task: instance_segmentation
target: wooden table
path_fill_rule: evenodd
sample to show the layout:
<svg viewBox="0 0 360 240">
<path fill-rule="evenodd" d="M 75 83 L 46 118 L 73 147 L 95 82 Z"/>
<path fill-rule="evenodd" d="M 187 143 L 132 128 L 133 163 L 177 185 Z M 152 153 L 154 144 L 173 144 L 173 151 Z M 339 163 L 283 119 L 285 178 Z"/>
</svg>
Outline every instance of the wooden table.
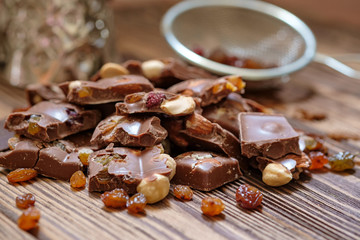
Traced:
<svg viewBox="0 0 360 240">
<path fill-rule="evenodd" d="M 113 210 L 104 208 L 98 194 L 88 193 L 87 189 L 79 191 L 72 190 L 67 182 L 40 177 L 28 183 L 10 185 L 6 178 L 7 170 L 0 168 L 0 239 L 189 239 L 360 239 L 360 176 L 359 157 L 357 162 L 354 170 L 339 173 L 331 172 L 328 168 L 312 173 L 312 177 L 306 176 L 283 187 L 273 188 L 265 186 L 260 179 L 260 175 L 255 172 L 227 185 L 209 193 L 195 191 L 194 200 L 187 202 L 177 201 L 171 193 L 165 200 L 156 204 L 147 206 L 145 215 L 129 215 L 126 210 Z M 347 150 L 353 152 L 360 152 L 360 81 L 345 77 L 319 64 L 313 63 L 291 76 L 291 81 L 280 89 L 247 93 L 248 96 L 286 115 L 296 128 L 344 139 L 336 142 L 328 137 L 326 143 L 331 153 Z M 121 53 L 123 58 L 149 59 L 154 57 L 175 56 L 160 34 L 158 24 L 162 15 L 173 1 L 157 1 L 139 6 L 132 6 L 129 0 L 127 5 L 117 4 L 115 19 L 119 37 L 116 42 L 116 47 Z M 320 51 L 330 54 L 360 52 L 360 32 L 350 28 L 332 27 L 324 22 L 305 18 L 317 37 Z M 40 228 L 25 232 L 18 229 L 16 222 L 22 211 L 15 207 L 15 196 L 30 192 L 37 198 L 36 206 L 41 212 Z M 262 207 L 252 211 L 242 209 L 237 206 L 234 198 L 236 189 L 241 183 L 248 183 L 257 187 L 264 193 Z M 26 105 L 23 91 L 1 84 L 0 89 L 0 117 L 6 116 L 12 109 Z M 206 196 L 216 196 L 221 198 L 226 206 L 222 215 L 213 218 L 202 215 L 200 209 L 201 199 Z M 301 117 L 303 112 L 315 114 L 322 113 L 326 115 L 325 119 L 317 121 L 305 120 Z"/>
</svg>

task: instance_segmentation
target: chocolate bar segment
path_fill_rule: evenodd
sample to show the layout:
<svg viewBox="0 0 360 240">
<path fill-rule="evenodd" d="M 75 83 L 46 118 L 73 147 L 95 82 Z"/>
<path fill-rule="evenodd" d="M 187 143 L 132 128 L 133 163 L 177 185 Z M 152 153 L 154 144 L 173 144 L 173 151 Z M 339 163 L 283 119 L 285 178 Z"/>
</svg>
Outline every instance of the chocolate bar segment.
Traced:
<svg viewBox="0 0 360 240">
<path fill-rule="evenodd" d="M 144 76 L 150 80 L 156 87 L 166 88 L 174 84 L 184 80 L 200 78 L 205 78 L 212 79 L 217 78 L 206 71 L 200 68 L 188 66 L 183 62 L 179 60 L 172 58 L 164 58 L 162 59 L 154 59 L 143 62 L 132 60 L 127 61 L 123 64 L 128 70 L 132 74 L 139 74 Z"/>
<path fill-rule="evenodd" d="M 38 83 L 34 83 L 36 84 L 31 84 L 26 87 L 26 92 L 25 90 L 27 100 L 30 105 L 34 105 L 42 101 L 55 100 L 60 100 L 62 101 L 66 99 L 66 98 L 62 90 L 56 85 L 46 85 Z"/>
<path fill-rule="evenodd" d="M 259 156 L 267 157 L 273 159 L 278 159 L 290 153 L 301 155 L 301 151 L 299 147 L 299 135 L 288 122 L 284 116 L 280 115 L 269 115 L 261 113 L 241 113 L 238 115 L 240 128 L 241 154 L 248 158 Z"/>
<path fill-rule="evenodd" d="M 203 191 L 210 191 L 239 178 L 242 174 L 240 170 L 238 159 L 223 156 L 212 152 L 206 152 L 194 151 L 192 152 L 187 152 L 180 155 L 175 158 L 176 164 L 176 173 L 171 182 L 175 184 L 187 185 L 195 189 Z"/>
<path fill-rule="evenodd" d="M 233 92 L 243 92 L 245 84 L 240 77 L 236 76 L 224 76 L 226 77 L 219 78 L 215 80 L 209 79 L 195 79 L 184 81 L 174 85 L 166 90 L 170 92 L 182 94 L 187 96 L 198 97 L 201 99 L 201 106 L 203 107 L 207 106 L 211 104 L 215 104 L 219 102 Z"/>
<path fill-rule="evenodd" d="M 27 137 L 43 141 L 48 142 L 58 139 L 61 139 L 72 134 L 89 129 L 94 128 L 100 120 L 100 113 L 95 110 L 88 110 L 84 111 L 82 108 L 72 104 L 57 102 L 43 101 L 33 106 L 25 112 L 19 112 L 11 113 L 6 120 L 5 127 L 6 128 L 20 135 L 24 135 Z"/>
<path fill-rule="evenodd" d="M 152 178 L 154 174 L 158 174 L 166 176 L 170 176 L 173 171 L 167 164 L 168 159 L 172 157 L 166 154 L 162 154 L 163 150 L 160 144 L 156 146 L 142 150 L 139 150 L 122 147 L 123 148 L 109 148 L 95 152 L 90 155 L 88 172 L 89 180 L 89 191 L 109 191 L 118 188 L 122 188 L 130 194 L 133 194 L 137 192 L 137 187 L 144 178 Z"/>
<path fill-rule="evenodd" d="M 163 125 L 168 131 L 169 137 L 172 143 L 185 149 L 194 149 L 206 151 L 211 151 L 225 153 L 227 156 L 239 159 L 241 167 L 243 167 L 242 162 L 239 140 L 234 135 L 217 124 L 211 122 L 202 116 L 196 113 L 195 113 L 182 119 L 168 119 L 164 120 Z"/>
<path fill-rule="evenodd" d="M 160 124 L 160 119 L 154 116 L 150 117 L 132 116 L 127 115 L 123 116 L 113 115 L 101 121 L 98 125 L 94 131 L 91 141 L 91 143 L 100 147 L 104 147 L 110 144 L 110 143 L 119 144 L 123 146 L 146 147 L 150 147 L 160 143 L 167 137 L 167 132 Z"/>
<path fill-rule="evenodd" d="M 89 81 L 80 81 L 66 82 L 59 85 L 66 95 L 68 102 L 75 103 L 80 105 L 95 104 L 100 104 L 120 101 L 124 100 L 125 96 L 132 93 L 141 92 L 148 92 L 154 89 L 153 85 L 145 78 L 141 76 L 129 75 L 122 75 L 117 77 L 101 79 L 95 82 Z"/>
<path fill-rule="evenodd" d="M 121 115 L 125 114 L 144 113 L 158 113 L 165 114 L 171 116 L 182 116 L 192 114 L 195 110 L 196 104 L 193 98 L 163 91 L 151 91 L 153 92 L 144 93 L 144 92 L 127 95 L 124 101 L 116 104 L 116 114 Z"/>
<path fill-rule="evenodd" d="M 0 121 L 0 152 L 4 151 L 8 149 L 9 149 L 8 143 L 8 139 L 14 136 L 14 133 L 9 131 L 8 130 L 4 128 L 5 120 L 3 119 L 1 120 Z"/>
</svg>

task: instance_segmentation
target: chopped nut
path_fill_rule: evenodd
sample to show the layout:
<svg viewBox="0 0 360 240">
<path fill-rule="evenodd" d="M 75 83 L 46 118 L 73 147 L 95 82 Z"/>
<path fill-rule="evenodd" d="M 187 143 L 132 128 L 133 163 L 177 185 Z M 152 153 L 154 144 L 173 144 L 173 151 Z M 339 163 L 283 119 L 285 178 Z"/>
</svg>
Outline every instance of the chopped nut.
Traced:
<svg viewBox="0 0 360 240">
<path fill-rule="evenodd" d="M 69 88 L 69 92 L 70 92 L 75 89 L 81 87 L 81 81 L 76 80 L 78 81 L 73 81 L 69 83 L 68 88 Z"/>
<path fill-rule="evenodd" d="M 158 78 L 160 77 L 162 72 L 165 67 L 165 64 L 162 62 L 158 60 L 150 60 L 142 63 L 141 68 L 143 73 L 145 77 L 151 79 Z"/>
<path fill-rule="evenodd" d="M 167 114 L 175 116 L 186 115 L 190 114 L 194 112 L 196 106 L 195 102 L 192 97 L 189 97 L 180 95 L 176 97 L 171 99 L 165 100 L 163 100 L 160 106 L 161 109 Z"/>
<path fill-rule="evenodd" d="M 186 123 L 186 127 L 188 132 L 194 135 L 207 135 L 212 133 L 214 127 L 212 123 L 208 120 L 200 115 L 196 114 L 192 114 L 187 120 Z"/>
<path fill-rule="evenodd" d="M 137 191 L 140 193 L 144 194 L 146 198 L 148 203 L 155 203 L 161 200 L 167 196 L 169 192 L 170 187 L 170 183 L 169 178 L 159 174 L 154 174 L 154 176 L 150 178 L 147 178 L 143 179 L 137 187 Z"/>
<path fill-rule="evenodd" d="M 286 184 L 290 182 L 293 178 L 291 173 L 286 167 L 279 163 L 269 163 L 265 168 L 262 173 L 263 174 L 262 179 L 265 184 L 276 187 L 277 186 L 281 186 Z"/>
<path fill-rule="evenodd" d="M 129 74 L 129 72 L 126 68 L 119 64 L 113 63 L 107 63 L 103 65 L 100 70 L 99 73 L 102 79 L 103 78 L 109 78 L 114 77 L 120 75 L 125 75 Z"/>
</svg>

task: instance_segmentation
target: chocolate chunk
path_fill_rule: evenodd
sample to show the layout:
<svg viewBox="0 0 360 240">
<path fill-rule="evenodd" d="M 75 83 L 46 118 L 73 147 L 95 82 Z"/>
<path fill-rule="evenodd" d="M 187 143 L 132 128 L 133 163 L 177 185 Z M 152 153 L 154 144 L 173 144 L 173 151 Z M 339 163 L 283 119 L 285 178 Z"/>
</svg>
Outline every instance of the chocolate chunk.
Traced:
<svg viewBox="0 0 360 240">
<path fill-rule="evenodd" d="M 215 104 L 223 99 L 232 92 L 242 92 L 245 86 L 245 84 L 240 77 L 236 76 L 225 76 L 227 77 L 218 78 L 217 80 L 207 79 L 196 79 L 184 81 L 174 85 L 168 89 L 169 92 L 178 93 L 189 96 L 195 97 L 199 97 L 201 100 L 201 106 L 203 107 L 207 106 L 211 104 Z"/>
<path fill-rule="evenodd" d="M 236 180 L 242 175 L 240 169 L 238 160 L 234 158 L 225 157 L 215 153 L 209 152 L 199 152 L 196 151 L 192 152 L 187 152 L 180 155 L 175 158 L 176 164 L 176 173 L 171 183 L 178 184 L 187 185 L 195 189 L 203 191 L 210 191 L 232 181 Z"/>
<path fill-rule="evenodd" d="M 34 168 L 42 175 L 62 180 L 69 180 L 74 172 L 79 171 L 77 170 L 82 170 L 82 164 L 79 159 L 77 152 L 71 152 L 69 153 L 60 147 L 55 145 L 54 147 L 50 147 L 41 149 L 39 154 L 39 158 Z"/>
<path fill-rule="evenodd" d="M 182 116 L 191 114 L 195 111 L 196 105 L 194 98 L 166 92 L 157 91 L 153 91 L 148 93 L 136 93 L 127 95 L 124 101 L 116 104 L 116 112 L 118 115 L 140 113 L 160 113 L 172 116 Z"/>
<path fill-rule="evenodd" d="M 128 75 L 116 76 L 118 77 L 108 78 L 102 79 L 95 82 L 89 81 L 80 81 L 66 82 L 59 85 L 66 95 L 68 101 L 72 103 L 81 104 L 79 105 L 110 103 L 111 102 L 122 101 L 126 95 L 137 92 L 145 92 L 152 91 L 154 88 L 152 84 L 145 78 L 140 76 Z"/>
<path fill-rule="evenodd" d="M 16 112 L 9 115 L 6 121 L 5 128 L 15 132 L 20 135 L 24 135 L 30 138 L 37 139 L 42 141 L 49 142 L 57 139 L 61 139 L 72 134 L 95 127 L 100 120 L 100 113 L 95 110 L 90 110 L 84 111 L 82 108 L 72 104 L 56 102 L 44 101 L 33 106 L 25 112 Z"/>
<path fill-rule="evenodd" d="M 275 160 L 264 157 L 256 157 L 257 166 L 256 167 L 262 171 L 263 171 L 268 164 L 275 162 L 279 163 L 286 167 L 292 174 L 294 179 L 299 179 L 299 176 L 301 172 L 305 169 L 309 168 L 310 164 L 311 166 L 311 161 L 309 157 L 304 153 L 303 152 L 300 156 L 295 154 L 288 154 L 285 156 Z"/>
<path fill-rule="evenodd" d="M 27 168 L 33 168 L 35 165 L 38 159 L 39 152 L 42 146 L 38 141 L 27 139 L 21 139 L 18 137 L 14 137 L 9 140 L 9 144 L 12 149 L 5 152 L 0 152 L 0 166 L 4 167 L 8 169 Z"/>
<path fill-rule="evenodd" d="M 278 159 L 290 153 L 301 155 L 301 151 L 299 147 L 299 136 L 283 115 L 269 115 L 261 113 L 240 113 L 238 117 L 239 119 L 240 130 L 241 150 L 242 155 L 248 158 L 259 156 L 267 157 L 273 159 Z"/>
<path fill-rule="evenodd" d="M 147 117 L 123 116 L 113 115 L 101 121 L 96 128 L 91 139 L 91 143 L 95 144 L 101 147 L 106 146 L 111 143 L 118 143 L 123 146 L 146 147 L 150 147 L 160 143 L 167 137 L 167 132 L 160 124 L 160 119 L 154 116 L 152 117 Z"/>
<path fill-rule="evenodd" d="M 211 122 L 199 114 L 194 113 L 182 119 L 166 119 L 164 122 L 164 126 L 168 131 L 169 137 L 173 144 L 186 149 L 196 149 L 200 150 L 220 152 L 224 153 L 230 157 L 233 157 L 239 160 L 241 167 L 245 167 L 246 164 L 242 166 L 242 161 L 239 140 L 234 135 L 217 124 Z"/>
<path fill-rule="evenodd" d="M 34 105 L 42 101 L 55 100 L 65 100 L 66 98 L 62 90 L 56 85 L 46 85 L 38 83 L 34 83 L 36 84 L 31 84 L 26 87 L 26 97 L 30 105 Z"/>
<path fill-rule="evenodd" d="M 9 149 L 8 143 L 8 139 L 14 136 L 14 133 L 9 131 L 3 127 L 5 123 L 5 120 L 3 119 L 1 120 L 0 121 L 0 152 Z"/>
<path fill-rule="evenodd" d="M 226 98 L 217 104 L 213 104 L 208 106 L 203 109 L 202 115 L 206 118 L 212 122 L 217 123 L 222 127 L 237 136 L 239 135 L 239 128 L 237 115 L 241 112 L 251 112 L 252 110 L 246 102 L 244 98 L 242 98 L 239 94 L 235 93 L 230 93 Z"/>
<path fill-rule="evenodd" d="M 155 59 L 143 62 L 131 60 L 124 63 L 124 66 L 128 69 L 131 74 L 140 74 L 144 76 L 150 80 L 156 87 L 166 88 L 172 85 L 181 81 L 190 79 L 203 78 L 214 79 L 215 77 L 206 71 L 202 69 L 195 67 L 191 67 L 187 65 L 183 62 L 179 60 L 172 58 L 165 58 L 163 59 Z"/>
<path fill-rule="evenodd" d="M 89 178 L 89 191 L 109 191 L 118 188 L 122 188 L 130 194 L 133 194 L 137 192 L 137 187 L 144 178 L 152 178 L 154 174 L 160 174 L 166 176 L 170 176 L 174 170 L 168 166 L 167 161 L 172 158 L 166 154 L 162 154 L 163 150 L 160 144 L 151 148 L 147 148 L 142 151 L 123 147 L 121 148 L 109 148 L 95 152 L 89 156 L 89 162 L 88 174 Z"/>
</svg>

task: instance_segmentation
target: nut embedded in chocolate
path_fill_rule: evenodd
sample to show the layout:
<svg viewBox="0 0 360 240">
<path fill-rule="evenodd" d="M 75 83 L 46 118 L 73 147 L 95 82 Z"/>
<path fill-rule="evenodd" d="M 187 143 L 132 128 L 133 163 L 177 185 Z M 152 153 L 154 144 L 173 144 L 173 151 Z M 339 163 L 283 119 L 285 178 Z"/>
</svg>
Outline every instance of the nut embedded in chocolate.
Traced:
<svg viewBox="0 0 360 240">
<path fill-rule="evenodd" d="M 83 110 L 82 108 L 72 104 L 57 102 L 43 101 L 33 106 L 25 112 L 16 112 L 9 114 L 4 127 L 16 133 L 33 139 L 37 139 L 41 141 L 49 142 L 57 139 L 61 139 L 72 134 L 89 129 L 94 128 L 100 120 L 100 113 L 95 110 Z"/>
<path fill-rule="evenodd" d="M 94 131 L 91 141 L 94 144 L 100 147 L 104 147 L 110 144 L 110 143 L 119 144 L 123 146 L 144 147 L 150 147 L 160 143 L 167 137 L 167 132 L 160 124 L 160 119 L 154 116 L 150 117 L 132 116 L 127 115 L 125 116 L 111 115 L 113 116 L 108 117 L 100 122 Z"/>
<path fill-rule="evenodd" d="M 273 159 L 278 159 L 290 153 L 301 155 L 301 151 L 299 147 L 299 136 L 283 115 L 269 115 L 261 113 L 239 113 L 238 117 L 239 121 L 240 131 L 241 151 L 242 155 L 248 158 L 259 156 L 267 157 Z"/>
<path fill-rule="evenodd" d="M 187 185 L 195 189 L 203 191 L 210 191 L 223 185 L 229 182 L 231 182 L 237 179 L 242 175 L 240 169 L 238 159 L 223 156 L 212 152 L 192 151 L 194 152 L 187 152 L 180 155 L 175 158 L 176 164 L 176 174 L 172 181 L 175 184 Z"/>
</svg>

